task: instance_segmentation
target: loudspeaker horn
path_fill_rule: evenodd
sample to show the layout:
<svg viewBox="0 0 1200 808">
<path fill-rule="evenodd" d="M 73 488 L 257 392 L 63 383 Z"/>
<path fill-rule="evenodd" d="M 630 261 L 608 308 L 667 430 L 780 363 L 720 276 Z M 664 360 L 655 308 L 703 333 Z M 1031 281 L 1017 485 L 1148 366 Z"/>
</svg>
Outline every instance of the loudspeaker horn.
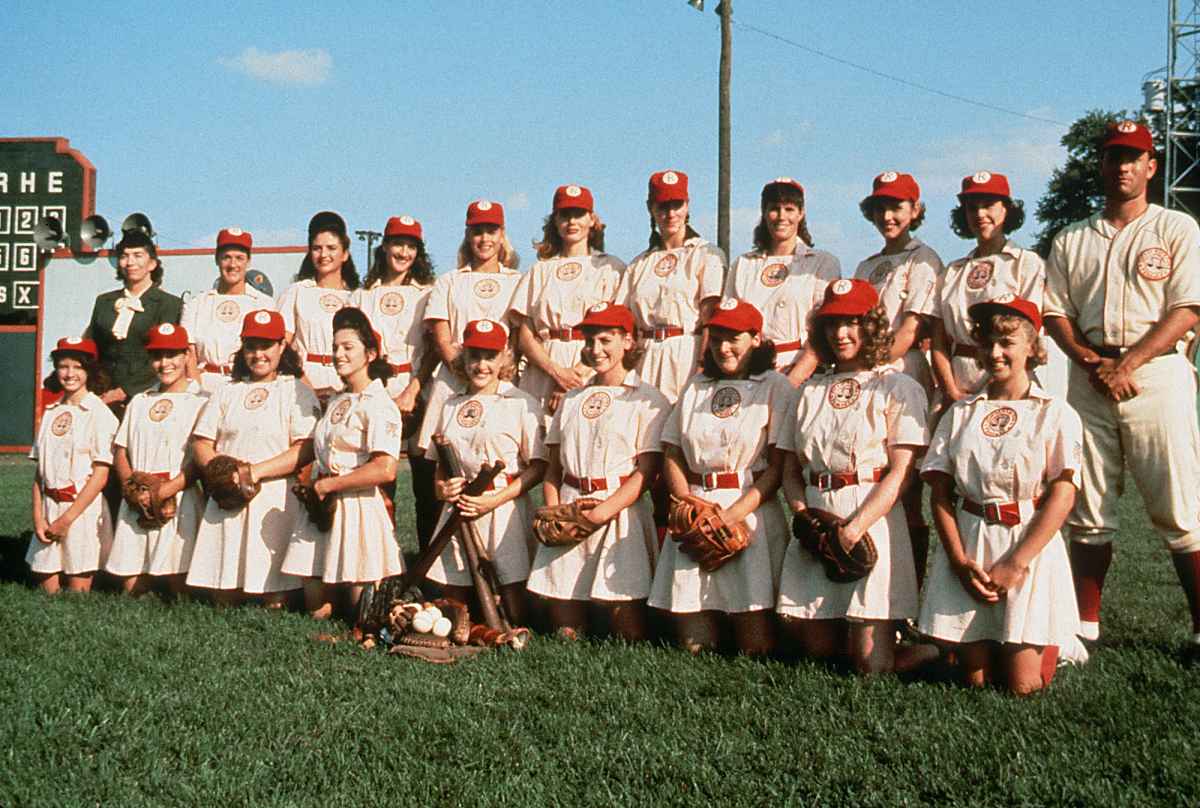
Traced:
<svg viewBox="0 0 1200 808">
<path fill-rule="evenodd" d="M 106 219 L 99 215 L 93 215 L 88 217 L 81 223 L 79 249 L 85 251 L 95 251 L 101 248 L 108 240 L 113 233 Z"/>
<path fill-rule="evenodd" d="M 66 239 L 62 224 L 58 218 L 53 216 L 48 216 L 41 219 L 34 229 L 33 234 L 34 241 L 39 250 L 46 251 L 52 251 L 66 244 Z"/>
<path fill-rule="evenodd" d="M 147 237 L 152 239 L 156 236 L 150 220 L 144 213 L 136 212 L 128 215 L 123 221 L 121 227 L 122 233 L 127 233 L 133 231 L 140 231 Z"/>
</svg>

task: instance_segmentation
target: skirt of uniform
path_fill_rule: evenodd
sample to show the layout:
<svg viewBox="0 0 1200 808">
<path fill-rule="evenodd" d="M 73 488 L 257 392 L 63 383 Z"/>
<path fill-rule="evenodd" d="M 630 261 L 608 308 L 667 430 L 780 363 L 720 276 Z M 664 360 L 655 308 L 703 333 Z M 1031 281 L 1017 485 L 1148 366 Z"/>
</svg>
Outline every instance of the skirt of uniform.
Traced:
<svg viewBox="0 0 1200 808">
<path fill-rule="evenodd" d="M 222 590 L 240 590 L 253 595 L 295 589 L 301 586 L 301 579 L 282 573 L 282 565 L 288 545 L 301 520 L 308 521 L 302 505 L 290 491 L 291 479 L 284 478 L 265 481 L 259 492 L 244 509 L 236 511 L 223 511 L 212 499 L 208 501 L 201 519 L 187 579 L 188 586 Z"/>
<path fill-rule="evenodd" d="M 430 385 L 424 419 L 433 419 L 433 424 L 436 425 L 441 415 L 444 404 L 449 398 L 466 391 L 466 383 L 458 377 L 443 363 L 439 365 Z"/>
<path fill-rule="evenodd" d="M 710 610 L 731 613 L 773 609 L 776 603 L 778 584 L 789 536 L 782 509 L 777 499 L 771 498 L 745 519 L 751 535 L 750 546 L 715 572 L 704 572 L 692 559 L 679 549 L 678 543 L 668 536 L 663 545 L 651 589 L 649 603 L 651 607 L 681 614 Z M 692 485 L 690 493 L 725 507 L 732 505 L 742 494 L 742 490 L 732 489 L 705 490 Z"/>
<path fill-rule="evenodd" d="M 161 528 L 148 530 L 138 526 L 136 513 L 123 500 L 120 506 L 111 550 L 103 568 L 108 572 L 119 576 L 146 575 L 172 575 L 188 572 L 202 512 L 201 496 L 197 488 L 192 486 L 178 495 L 176 516 Z"/>
<path fill-rule="evenodd" d="M 896 364 L 897 368 L 918 382 L 928 395 L 933 388 L 933 382 L 931 369 L 929 361 L 925 353 L 917 348 L 911 348 Z"/>
<path fill-rule="evenodd" d="M 557 382 L 531 362 L 526 364 L 521 374 L 518 387 L 536 398 L 546 413 L 547 426 L 552 415 L 549 411 L 548 403 L 552 395 L 558 388 Z M 582 340 L 549 340 L 541 344 L 553 362 L 562 367 L 570 368 L 581 362 L 581 350 L 584 344 Z"/>
<path fill-rule="evenodd" d="M 382 494 L 377 487 L 340 492 L 329 534 L 322 534 L 305 517 L 304 524 L 297 529 L 289 544 L 282 568 L 283 573 L 296 576 L 319 578 L 327 584 L 373 582 L 402 573 L 404 569 L 400 551 Z"/>
<path fill-rule="evenodd" d="M 303 366 L 305 375 L 310 385 L 314 390 L 331 389 L 336 393 L 344 390 L 344 383 L 333 367 L 322 363 L 305 361 Z"/>
<path fill-rule="evenodd" d="M 644 496 L 618 514 L 616 518 L 577 545 L 552 547 L 539 544 L 529 577 L 528 589 L 532 593 L 549 598 L 567 600 L 628 601 L 646 599 L 650 592 L 658 551 L 658 546 L 651 504 Z M 570 488 L 563 488 L 563 502 L 569 502 L 582 496 Z"/>
<path fill-rule="evenodd" d="M 672 404 L 676 402 L 686 383 L 695 373 L 699 358 L 698 353 L 701 338 L 690 335 L 683 335 L 669 338 L 661 341 L 649 340 L 642 341 L 645 352 L 639 364 L 638 373 L 644 381 L 664 394 Z"/>
<path fill-rule="evenodd" d="M 878 561 L 871 573 L 860 581 L 841 583 L 829 580 L 821 563 L 795 540 L 789 544 L 780 583 L 777 611 L 784 616 L 802 619 L 829 619 L 890 620 L 915 619 L 918 614 L 918 592 L 913 554 L 902 505 L 898 504 L 867 530 L 877 549 Z M 876 484 L 869 483 L 845 487 L 836 491 L 822 491 L 812 485 L 807 488 L 806 501 L 808 506 L 825 510 L 846 518 L 859 507 Z"/>
<path fill-rule="evenodd" d="M 97 571 L 107 556 L 112 542 L 113 526 L 110 512 L 104 496 L 100 493 L 71 525 L 65 538 L 60 541 L 44 543 L 35 535 L 31 538 L 25 559 L 34 573 L 42 574 L 64 573 L 68 575 L 77 575 Z M 59 502 L 43 496 L 43 512 L 48 526 L 71 507 L 71 502 Z"/>
<path fill-rule="evenodd" d="M 1060 534 L 1056 534 L 1031 564 L 1024 582 L 995 604 L 983 604 L 969 595 L 951 568 L 945 553 L 937 546 L 927 583 L 918 626 L 921 632 L 935 638 L 952 642 L 973 642 L 987 640 L 1009 643 L 1069 648 L 1075 645 L 1080 626 L 1076 599 L 1066 546 Z M 1004 557 L 1023 536 L 1028 527 L 1028 516 L 1023 508 L 1023 523 L 1014 527 L 987 524 L 979 517 L 960 510 L 957 520 L 966 556 L 987 569 Z"/>
<path fill-rule="evenodd" d="M 529 576 L 530 566 L 532 526 L 532 508 L 528 495 L 523 494 L 516 499 L 501 505 L 489 513 L 476 518 L 473 523 L 487 554 L 491 557 L 500 585 L 526 581 Z M 466 555 L 461 544 L 461 538 L 456 536 L 430 567 L 426 577 L 437 583 L 468 587 L 473 584 Z M 435 536 L 449 518 L 449 508 L 444 507 L 434 532 Z"/>
</svg>

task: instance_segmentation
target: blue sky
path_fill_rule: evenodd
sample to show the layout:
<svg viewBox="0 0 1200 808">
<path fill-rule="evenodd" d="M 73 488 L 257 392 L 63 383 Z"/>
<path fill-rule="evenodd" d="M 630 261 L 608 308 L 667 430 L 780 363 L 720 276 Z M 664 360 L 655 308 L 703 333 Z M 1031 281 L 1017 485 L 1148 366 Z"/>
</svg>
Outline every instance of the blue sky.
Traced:
<svg viewBox="0 0 1200 808">
<path fill-rule="evenodd" d="M 301 244 L 310 214 L 328 207 L 343 213 L 352 228 L 381 230 L 387 216 L 406 212 L 421 219 L 439 272 L 452 268 L 466 204 L 477 196 L 500 199 L 508 209 L 509 233 L 526 267 L 556 184 L 577 181 L 594 189 L 610 252 L 628 261 L 646 245 L 645 185 L 649 172 L 671 166 L 691 175 L 693 224 L 716 241 L 718 16 L 675 0 L 361 3 L 344 12 L 327 3 L 255 2 L 234 13 L 231 4 L 96 3 L 8 1 L 0 72 L 10 78 L 0 136 L 65 136 L 97 166 L 97 210 L 115 223 L 134 209 L 150 214 L 164 248 L 208 246 L 223 225 L 249 228 L 260 245 Z M 1063 151 L 1058 142 L 1069 123 L 1091 108 L 1137 108 L 1143 75 L 1166 64 L 1167 2 L 1121 3 L 1108 0 L 992 3 L 735 0 L 733 85 L 733 251 L 748 248 L 761 184 L 780 174 L 797 177 L 807 188 L 809 225 L 819 247 L 835 253 L 847 273 L 880 242 L 856 206 L 879 170 L 908 170 L 918 178 L 931 213 L 921 235 L 949 261 L 969 248 L 946 225 L 959 178 L 980 169 L 1004 172 L 1032 211 Z M 1053 121 L 1056 125 L 968 105 L 853 69 L 762 35 L 750 27 L 943 91 Z M 1039 225 L 1032 218 L 1015 238 L 1029 244 Z"/>
</svg>

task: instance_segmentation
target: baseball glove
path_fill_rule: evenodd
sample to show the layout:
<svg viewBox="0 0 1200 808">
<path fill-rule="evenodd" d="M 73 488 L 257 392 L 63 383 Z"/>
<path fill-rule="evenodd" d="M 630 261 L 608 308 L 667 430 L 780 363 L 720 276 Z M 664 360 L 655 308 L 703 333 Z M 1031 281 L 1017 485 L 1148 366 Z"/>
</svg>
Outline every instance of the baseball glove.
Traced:
<svg viewBox="0 0 1200 808">
<path fill-rule="evenodd" d="M 746 548 L 749 544 L 750 534 L 744 522 L 730 522 L 720 505 L 691 495 L 680 498 L 671 495 L 668 530 L 674 540 L 678 542 L 681 550 L 698 563 L 705 572 L 714 572 Z"/>
<path fill-rule="evenodd" d="M 223 510 L 236 511 L 245 507 L 258 492 L 260 487 L 258 483 L 251 482 L 250 464 L 227 455 L 217 455 L 204 467 L 202 476 L 205 491 Z"/>
<path fill-rule="evenodd" d="M 320 498 L 312 485 L 306 485 L 301 481 L 292 486 L 292 491 L 304 506 L 310 521 L 322 532 L 327 532 L 331 531 L 338 498 L 335 494 L 327 494 L 324 499 Z"/>
<path fill-rule="evenodd" d="M 143 529 L 157 529 L 162 527 L 174 517 L 176 510 L 176 505 L 174 497 L 160 501 L 158 495 L 159 490 L 165 481 L 160 477 L 135 470 L 122 484 L 122 495 L 131 510 L 138 515 L 137 524 Z"/>
<path fill-rule="evenodd" d="M 580 498 L 569 503 L 552 506 L 544 506 L 537 509 L 533 522 L 533 528 L 539 541 L 546 546 L 570 546 L 580 543 L 600 527 L 587 517 L 585 513 L 598 505 L 600 500 L 593 498 Z"/>
<path fill-rule="evenodd" d="M 793 515 L 793 534 L 803 548 L 816 558 L 822 565 L 828 579 L 835 582 L 846 583 L 857 581 L 867 576 L 873 569 L 878 559 L 877 549 L 869 534 L 864 533 L 858 542 L 848 551 L 844 547 L 841 539 L 845 521 L 829 512 L 818 509 L 810 508 Z"/>
</svg>

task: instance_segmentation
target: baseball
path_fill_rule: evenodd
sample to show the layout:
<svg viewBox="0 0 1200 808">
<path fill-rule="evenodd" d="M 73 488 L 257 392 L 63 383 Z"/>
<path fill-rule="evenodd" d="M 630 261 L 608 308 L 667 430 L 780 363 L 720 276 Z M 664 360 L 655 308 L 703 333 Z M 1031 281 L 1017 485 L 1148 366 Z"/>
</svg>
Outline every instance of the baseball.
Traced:
<svg viewBox="0 0 1200 808">
<path fill-rule="evenodd" d="M 436 637 L 447 637 L 451 631 L 452 623 L 447 617 L 440 617 L 433 623 L 432 632 Z"/>
<path fill-rule="evenodd" d="M 419 633 L 429 633 L 432 629 L 436 619 L 428 609 L 420 612 L 412 619 L 412 628 Z"/>
</svg>

